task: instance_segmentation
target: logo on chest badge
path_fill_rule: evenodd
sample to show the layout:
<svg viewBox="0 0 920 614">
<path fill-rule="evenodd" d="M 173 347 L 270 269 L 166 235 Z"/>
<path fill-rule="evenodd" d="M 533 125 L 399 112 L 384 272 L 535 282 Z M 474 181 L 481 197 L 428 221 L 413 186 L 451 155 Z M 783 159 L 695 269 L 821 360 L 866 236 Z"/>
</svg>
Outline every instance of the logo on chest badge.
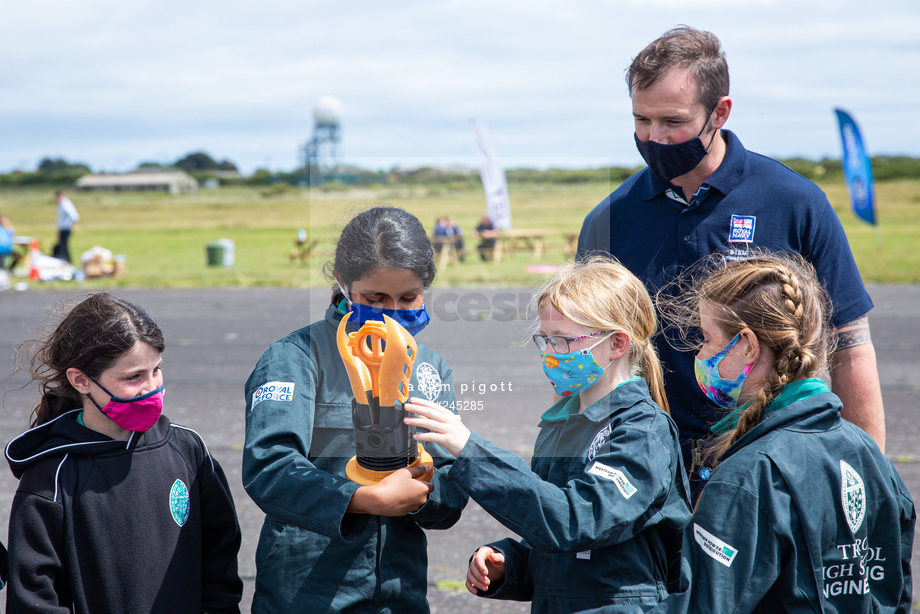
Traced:
<svg viewBox="0 0 920 614">
<path fill-rule="evenodd" d="M 189 516 L 190 508 L 190 500 L 188 488 L 181 480 L 177 479 L 170 490 L 169 503 L 171 513 L 174 520 L 180 527 L 184 525 Z"/>
<path fill-rule="evenodd" d="M 427 397 L 429 401 L 435 401 L 440 395 L 442 388 L 442 382 L 439 373 L 433 366 L 426 362 L 417 365 L 415 374 L 417 379 L 419 389 Z"/>
<path fill-rule="evenodd" d="M 609 440 L 613 428 L 609 422 L 602 430 L 598 432 L 589 447 L 587 455 L 587 460 L 590 461 L 594 459 L 600 447 Z"/>
<path fill-rule="evenodd" d="M 841 473 L 841 496 L 843 508 L 847 521 L 852 531 L 856 533 L 864 520 L 866 507 L 866 497 L 864 483 L 860 475 L 842 459 L 840 463 Z"/>
<path fill-rule="evenodd" d="M 756 223 L 756 216 L 731 215 L 729 242 L 753 242 Z"/>
</svg>

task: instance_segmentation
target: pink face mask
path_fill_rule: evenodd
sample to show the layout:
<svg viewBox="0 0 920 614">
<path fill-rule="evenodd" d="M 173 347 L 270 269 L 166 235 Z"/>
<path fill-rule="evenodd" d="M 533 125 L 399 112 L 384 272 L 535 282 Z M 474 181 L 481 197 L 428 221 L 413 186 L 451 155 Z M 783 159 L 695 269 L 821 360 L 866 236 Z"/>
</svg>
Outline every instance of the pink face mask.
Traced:
<svg viewBox="0 0 920 614">
<path fill-rule="evenodd" d="M 125 399 L 116 397 L 95 380 L 90 378 L 98 386 L 112 398 L 104 407 L 100 407 L 92 397 L 88 395 L 92 403 L 107 417 L 120 427 L 129 431 L 145 432 L 154 425 L 161 415 L 163 402 L 162 398 L 165 390 L 165 384 L 148 393 L 132 398 Z"/>
</svg>

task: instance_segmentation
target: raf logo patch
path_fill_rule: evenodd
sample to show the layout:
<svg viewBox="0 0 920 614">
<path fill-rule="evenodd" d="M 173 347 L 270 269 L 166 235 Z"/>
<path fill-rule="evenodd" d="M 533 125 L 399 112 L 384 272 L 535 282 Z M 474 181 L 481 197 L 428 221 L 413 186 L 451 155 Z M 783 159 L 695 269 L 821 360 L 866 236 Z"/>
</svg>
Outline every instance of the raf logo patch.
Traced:
<svg viewBox="0 0 920 614">
<path fill-rule="evenodd" d="M 731 215 L 729 242 L 753 242 L 756 222 L 756 216 L 751 216 Z"/>
<path fill-rule="evenodd" d="M 864 520 L 866 507 L 866 497 L 864 483 L 860 475 L 842 459 L 840 463 L 841 475 L 841 499 L 845 516 L 852 531 L 856 533 Z"/>
<path fill-rule="evenodd" d="M 417 366 L 415 372 L 418 383 L 418 389 L 427 397 L 429 401 L 435 401 L 440 395 L 442 388 L 442 384 L 440 375 L 436 369 L 426 361 Z"/>
<path fill-rule="evenodd" d="M 171 489 L 169 499 L 169 505 L 172 516 L 174 520 L 180 527 L 184 525 L 189 517 L 190 507 L 190 500 L 188 488 L 181 480 L 177 479 L 174 483 Z"/>
<path fill-rule="evenodd" d="M 290 402 L 293 398 L 293 392 L 296 385 L 292 382 L 270 382 L 261 386 L 253 393 L 252 397 L 251 410 L 255 408 L 261 401 L 281 401 Z"/>
</svg>

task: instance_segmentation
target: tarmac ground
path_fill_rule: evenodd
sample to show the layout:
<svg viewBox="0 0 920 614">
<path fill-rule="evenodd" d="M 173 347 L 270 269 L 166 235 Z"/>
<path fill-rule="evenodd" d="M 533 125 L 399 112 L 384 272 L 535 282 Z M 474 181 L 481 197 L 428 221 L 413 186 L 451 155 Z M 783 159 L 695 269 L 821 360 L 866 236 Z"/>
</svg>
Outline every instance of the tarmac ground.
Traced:
<svg viewBox="0 0 920 614">
<path fill-rule="evenodd" d="M 143 306 L 164 331 L 168 348 L 164 354 L 164 374 L 169 392 L 164 410 L 171 420 L 199 431 L 226 472 L 232 488 L 243 533 L 239 570 L 246 586 L 241 610 L 248 611 L 254 589 L 256 544 L 264 516 L 243 490 L 241 482 L 244 401 L 243 383 L 268 344 L 321 317 L 329 301 L 328 289 L 198 289 L 194 290 L 120 290 L 116 293 Z M 441 353 L 454 370 L 454 390 L 465 409 L 462 417 L 468 426 L 506 448 L 526 457 L 531 455 L 539 418 L 552 396 L 531 341 L 526 315 L 531 289 L 435 289 L 426 297 L 433 321 L 418 339 Z M 894 463 L 916 501 L 920 496 L 920 422 L 915 415 L 920 382 L 916 378 L 920 361 L 920 286 L 873 286 L 868 288 L 877 307 L 870 313 L 871 331 L 878 357 L 887 424 L 887 455 Z M 448 531 L 429 531 L 429 602 L 433 613 L 528 612 L 530 604 L 479 599 L 462 588 L 469 554 L 479 545 L 511 535 L 471 500 L 458 524 Z M 50 309 L 60 301 L 78 301 L 86 291 L 50 291 L 0 292 L 0 438 L 4 443 L 25 429 L 38 396 L 25 371 L 11 374 L 17 345 L 36 337 Z M 5 539 L 11 499 L 18 483 L 9 471 L 0 471 L 0 533 Z M 920 548 L 916 539 L 913 550 L 914 602 L 920 601 Z"/>
</svg>

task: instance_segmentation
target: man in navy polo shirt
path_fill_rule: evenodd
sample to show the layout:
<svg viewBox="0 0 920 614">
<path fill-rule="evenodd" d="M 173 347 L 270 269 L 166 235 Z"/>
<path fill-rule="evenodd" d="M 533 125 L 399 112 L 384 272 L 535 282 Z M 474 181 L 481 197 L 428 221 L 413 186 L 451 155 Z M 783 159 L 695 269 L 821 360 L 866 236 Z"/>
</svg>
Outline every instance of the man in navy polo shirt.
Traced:
<svg viewBox="0 0 920 614">
<path fill-rule="evenodd" d="M 797 251 L 811 261 L 831 296 L 838 346 L 831 363 L 832 389 L 843 401 L 842 416 L 867 431 L 884 451 L 885 423 L 877 367 L 866 315 L 873 305 L 858 272 L 842 227 L 825 194 L 813 183 L 774 160 L 746 150 L 733 132 L 723 129 L 731 110 L 728 67 L 718 37 L 683 25 L 668 32 L 641 51 L 626 72 L 635 123 L 635 143 L 649 167 L 633 175 L 586 216 L 579 238 L 578 258 L 599 250 L 613 255 L 645 282 L 652 296 L 680 272 L 714 253 L 730 258 L 744 258 L 750 249 Z M 710 470 L 703 465 L 701 441 L 711 435 L 710 427 L 727 411 L 712 404 L 701 391 L 694 376 L 694 352 L 678 351 L 660 337 L 657 346 L 666 370 L 666 389 L 672 415 L 680 430 L 685 461 L 696 497 Z"/>
</svg>

